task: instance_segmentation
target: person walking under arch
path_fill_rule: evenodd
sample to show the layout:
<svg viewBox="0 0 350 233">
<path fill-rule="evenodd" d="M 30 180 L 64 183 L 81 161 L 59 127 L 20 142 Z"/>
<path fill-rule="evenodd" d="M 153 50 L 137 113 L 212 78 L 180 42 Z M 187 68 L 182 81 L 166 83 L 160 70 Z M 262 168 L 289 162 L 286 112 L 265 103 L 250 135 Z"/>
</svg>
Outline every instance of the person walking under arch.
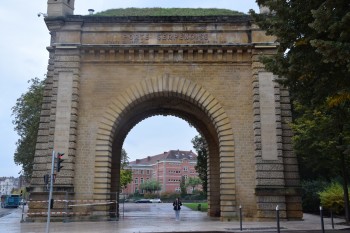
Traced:
<svg viewBox="0 0 350 233">
<path fill-rule="evenodd" d="M 176 221 L 179 221 L 180 219 L 180 212 L 182 204 L 182 203 L 179 198 L 175 198 L 177 199 L 173 202 L 173 205 L 175 213 Z"/>
</svg>

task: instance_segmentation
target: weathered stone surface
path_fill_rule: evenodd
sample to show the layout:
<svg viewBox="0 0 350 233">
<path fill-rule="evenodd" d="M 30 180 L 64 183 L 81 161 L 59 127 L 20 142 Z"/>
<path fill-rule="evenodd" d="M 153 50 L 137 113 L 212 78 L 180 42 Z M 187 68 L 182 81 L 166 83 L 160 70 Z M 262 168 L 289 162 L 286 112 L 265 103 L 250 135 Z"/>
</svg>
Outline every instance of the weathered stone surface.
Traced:
<svg viewBox="0 0 350 233">
<path fill-rule="evenodd" d="M 174 115 L 189 121 L 206 137 L 209 149 L 208 172 L 208 189 L 209 216 L 220 216 L 224 220 L 236 216 L 237 205 L 244 205 L 244 214 L 251 218 L 272 218 L 271 209 L 278 202 L 283 208 L 287 205 L 294 211 L 282 212 L 282 216 L 298 216 L 298 193 L 286 191 L 285 186 L 290 187 L 298 183 L 297 164 L 290 143 L 291 132 L 287 124 L 291 119 L 289 92 L 272 82 L 273 76 L 265 72 L 263 64 L 259 62 L 259 55 L 275 54 L 276 49 L 275 38 L 268 36 L 251 24 L 249 16 L 229 17 L 96 17 L 67 15 L 74 7 L 74 0 L 73 5 L 67 8 L 56 4 L 49 7 L 49 15 L 58 14 L 66 18 L 48 17 L 45 21 L 52 35 L 52 45 L 48 48 L 50 55 L 38 141 L 32 183 L 34 190 L 44 189 L 42 176 L 50 170 L 50 161 L 45 156 L 53 149 L 66 153 L 65 166 L 57 177 L 57 190 L 75 190 L 75 198 L 80 193 L 88 193 L 95 199 L 104 199 L 107 193 L 116 193 L 118 168 L 115 164 L 119 162 L 121 152 L 114 148 L 121 148 L 126 135 L 135 124 L 156 114 Z M 272 192 L 264 196 L 258 185 L 265 187 L 280 187 L 282 191 Z M 41 210 L 39 205 L 29 211 Z M 37 198 L 42 198 L 42 194 L 36 193 Z M 285 195 L 290 198 L 286 203 Z"/>
</svg>

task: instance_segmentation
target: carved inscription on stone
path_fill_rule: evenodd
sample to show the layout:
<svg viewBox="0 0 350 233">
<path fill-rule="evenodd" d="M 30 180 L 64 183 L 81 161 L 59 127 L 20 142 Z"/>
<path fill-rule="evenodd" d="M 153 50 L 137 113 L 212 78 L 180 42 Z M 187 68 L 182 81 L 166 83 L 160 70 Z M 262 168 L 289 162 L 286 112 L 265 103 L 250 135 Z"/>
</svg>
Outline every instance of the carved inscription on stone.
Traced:
<svg viewBox="0 0 350 233">
<path fill-rule="evenodd" d="M 208 33 L 159 33 L 157 36 L 157 41 L 162 42 L 175 42 L 180 41 L 199 43 L 208 43 Z"/>
<path fill-rule="evenodd" d="M 111 38 L 105 41 L 106 44 L 175 44 L 173 43 L 180 44 L 185 43 L 202 44 L 209 43 L 209 33 L 176 33 L 170 32 L 172 33 L 126 33 L 116 34 Z"/>
</svg>

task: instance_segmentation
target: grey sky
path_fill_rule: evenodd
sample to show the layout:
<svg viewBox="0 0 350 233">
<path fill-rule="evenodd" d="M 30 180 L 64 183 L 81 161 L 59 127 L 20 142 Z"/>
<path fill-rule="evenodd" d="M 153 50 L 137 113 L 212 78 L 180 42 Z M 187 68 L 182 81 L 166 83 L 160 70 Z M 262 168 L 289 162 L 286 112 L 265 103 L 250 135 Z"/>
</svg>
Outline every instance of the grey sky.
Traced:
<svg viewBox="0 0 350 233">
<path fill-rule="evenodd" d="M 28 80 L 35 77 L 42 79 L 46 73 L 48 54 L 46 48 L 49 44 L 50 37 L 42 17 L 38 18 L 37 13 L 46 11 L 47 5 L 45 0 L 33 0 L 29 1 L 17 0 L 2 0 L 0 6 L 0 20 L 2 31 L 0 38 L 1 53 L 0 60 L 1 81 L 0 88 L 0 170 L 0 176 L 13 176 L 17 177 L 22 167 L 14 165 L 13 157 L 16 147 L 17 135 L 14 131 L 12 112 L 11 108 L 15 105 L 16 101 L 28 88 Z M 192 150 L 192 145 L 190 141 L 197 133 L 195 129 L 190 127 L 187 122 L 171 117 L 154 117 L 142 121 L 131 130 L 125 142 L 124 146 L 131 160 L 159 153 L 173 149 Z M 254 0 L 229 0 L 225 1 L 215 0 L 177 0 L 133 0 L 123 1 L 101 0 L 75 0 L 75 14 L 88 14 L 88 9 L 92 8 L 97 12 L 113 8 L 140 7 L 163 7 L 222 8 L 235 10 L 247 13 L 250 9 L 259 10 Z"/>
</svg>

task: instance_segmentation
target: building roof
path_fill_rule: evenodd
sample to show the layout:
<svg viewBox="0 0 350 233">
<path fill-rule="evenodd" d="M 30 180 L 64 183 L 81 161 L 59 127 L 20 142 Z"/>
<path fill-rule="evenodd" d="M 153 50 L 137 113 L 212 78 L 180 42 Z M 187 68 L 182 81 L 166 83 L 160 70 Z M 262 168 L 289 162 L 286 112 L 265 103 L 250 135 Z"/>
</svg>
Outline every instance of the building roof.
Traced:
<svg viewBox="0 0 350 233">
<path fill-rule="evenodd" d="M 146 165 L 150 165 L 155 164 L 159 161 L 167 161 L 172 160 L 170 161 L 187 159 L 193 161 L 197 161 L 197 156 L 194 152 L 190 151 L 174 150 L 170 150 L 170 151 L 160 154 L 152 156 L 148 156 L 148 157 L 142 159 L 138 159 L 134 161 L 129 162 L 129 166 Z"/>
</svg>

